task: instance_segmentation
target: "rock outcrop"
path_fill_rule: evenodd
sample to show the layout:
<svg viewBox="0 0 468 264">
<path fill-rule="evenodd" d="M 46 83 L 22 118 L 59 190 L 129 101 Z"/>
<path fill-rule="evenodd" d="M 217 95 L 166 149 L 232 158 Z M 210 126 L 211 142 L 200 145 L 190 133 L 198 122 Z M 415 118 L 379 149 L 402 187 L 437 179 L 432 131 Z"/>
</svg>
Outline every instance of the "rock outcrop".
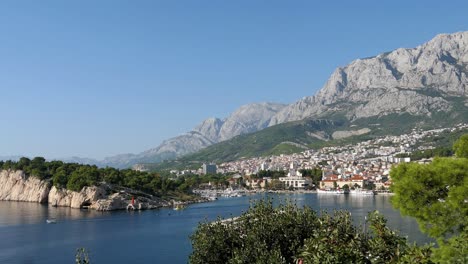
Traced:
<svg viewBox="0 0 468 264">
<path fill-rule="evenodd" d="M 7 201 L 20 201 L 27 202 L 48 203 L 52 206 L 59 206 L 75 208 L 81 208 L 85 207 L 101 211 L 106 211 L 127 209 L 128 205 L 132 203 L 132 198 L 134 198 L 133 209 L 137 210 L 150 209 L 169 206 L 173 203 L 150 195 L 138 192 L 125 188 L 114 189 L 113 186 L 105 185 L 89 187 L 85 187 L 79 192 L 72 191 L 60 188 L 52 187 L 49 180 L 41 180 L 33 176 L 28 176 L 22 171 L 4 170 L 0 170 L 0 200 Z"/>
<path fill-rule="evenodd" d="M 47 203 L 49 191 L 50 191 L 50 182 L 41 180 L 35 177 L 30 177 L 26 175 L 23 171 L 0 170 L 0 200 L 9 201 L 23 201 L 28 202 Z"/>
<path fill-rule="evenodd" d="M 132 198 L 135 198 L 134 203 L 131 209 L 140 210 L 157 208 L 171 205 L 171 203 L 167 201 L 154 197 L 149 198 L 144 196 L 133 195 L 129 192 L 125 191 L 113 192 L 111 187 L 106 185 L 98 187 L 95 186 L 91 187 L 84 187 L 80 192 L 76 192 L 64 189 L 59 189 L 54 186 L 51 190 L 48 197 L 50 206 L 62 206 L 74 208 L 81 208 L 85 207 L 101 211 L 106 211 L 130 209 L 129 206 L 132 202 Z"/>
<path fill-rule="evenodd" d="M 368 128 L 361 128 L 363 129 L 355 130 L 341 131 L 337 131 L 333 132 L 332 137 L 335 139 L 341 139 L 353 136 L 365 134 L 370 132 L 371 130 Z"/>
<path fill-rule="evenodd" d="M 101 188 L 93 186 L 94 187 L 85 187 L 79 192 L 72 191 L 64 189 L 59 189 L 53 186 L 50 191 L 48 197 L 48 202 L 53 206 L 62 206 L 74 208 L 81 208 L 85 206 L 90 206 L 99 199 L 104 199 L 106 196 L 106 192 Z"/>
</svg>

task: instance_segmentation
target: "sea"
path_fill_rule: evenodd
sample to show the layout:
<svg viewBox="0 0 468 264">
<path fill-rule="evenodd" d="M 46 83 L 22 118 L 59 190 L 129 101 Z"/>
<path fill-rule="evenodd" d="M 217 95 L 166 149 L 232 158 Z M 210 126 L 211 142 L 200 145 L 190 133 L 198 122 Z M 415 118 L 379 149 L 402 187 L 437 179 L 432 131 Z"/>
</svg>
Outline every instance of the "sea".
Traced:
<svg viewBox="0 0 468 264">
<path fill-rule="evenodd" d="M 318 211 L 323 210 L 332 211 L 336 209 L 345 209 L 351 212 L 354 222 L 358 225 L 364 223 L 364 218 L 369 211 L 377 210 L 385 216 L 390 227 L 397 230 L 410 241 L 420 244 L 432 242 L 427 236 L 421 233 L 414 219 L 400 215 L 399 211 L 392 208 L 389 195 L 361 196 L 307 193 L 284 194 L 272 194 L 264 193 L 249 196 L 226 198 L 220 198 L 216 201 L 189 205 L 183 210 L 175 210 L 168 208 L 144 211 L 123 211 L 105 212 L 57 207 L 25 202 L 0 202 L 0 264 L 55 264 L 74 263 L 77 248 L 86 248 L 92 263 L 187 263 L 191 250 L 190 236 L 196 229 L 200 222 L 215 220 L 219 217 L 226 218 L 238 216 L 258 199 L 272 199 L 275 204 L 282 202 L 292 202 L 300 206 L 307 205 Z M 46 219 L 56 219 L 56 224 L 47 224 Z"/>
</svg>

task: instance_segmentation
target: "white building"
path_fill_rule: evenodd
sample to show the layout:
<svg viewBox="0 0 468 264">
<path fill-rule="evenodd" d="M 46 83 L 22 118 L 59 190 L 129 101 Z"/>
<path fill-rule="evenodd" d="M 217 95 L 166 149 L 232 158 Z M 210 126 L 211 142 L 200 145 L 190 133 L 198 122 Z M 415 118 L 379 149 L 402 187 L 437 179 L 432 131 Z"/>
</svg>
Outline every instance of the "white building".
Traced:
<svg viewBox="0 0 468 264">
<path fill-rule="evenodd" d="M 302 175 L 294 170 L 291 170 L 287 177 L 280 177 L 279 180 L 284 183 L 284 184 L 286 188 L 292 187 L 295 189 L 303 189 L 311 185 L 311 181 L 307 178 L 302 177 Z"/>
</svg>

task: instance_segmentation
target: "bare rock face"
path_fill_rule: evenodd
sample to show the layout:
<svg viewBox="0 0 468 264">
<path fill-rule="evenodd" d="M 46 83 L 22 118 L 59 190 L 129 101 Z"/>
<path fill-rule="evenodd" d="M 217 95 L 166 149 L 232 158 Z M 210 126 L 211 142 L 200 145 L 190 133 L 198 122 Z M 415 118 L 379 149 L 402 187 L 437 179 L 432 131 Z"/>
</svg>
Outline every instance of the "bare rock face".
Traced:
<svg viewBox="0 0 468 264">
<path fill-rule="evenodd" d="M 11 201 L 21 201 L 30 202 L 47 203 L 48 195 L 50 188 L 50 183 L 46 181 L 42 181 L 38 178 L 26 176 L 23 171 L 0 170 L 0 200 Z"/>
<path fill-rule="evenodd" d="M 368 133 L 371 131 L 369 128 L 363 128 L 358 130 L 340 131 L 335 131 L 332 135 L 333 138 L 336 139 L 341 139 L 357 135 L 360 135 Z"/>
<path fill-rule="evenodd" d="M 155 198 L 151 199 L 143 197 L 137 197 L 134 202 L 133 206 L 134 207 L 130 206 L 131 202 L 131 195 L 124 193 L 115 193 L 110 195 L 104 199 L 100 199 L 94 202 L 91 206 L 91 208 L 99 211 L 103 211 L 120 210 L 127 209 L 140 210 L 153 209 L 157 208 L 170 206 L 171 204 L 170 202 Z"/>
<path fill-rule="evenodd" d="M 88 207 L 95 210 L 102 211 L 122 210 L 129 209 L 132 199 L 132 197 L 135 198 L 133 208 L 130 208 L 137 210 L 152 209 L 170 205 L 169 202 L 156 198 L 151 199 L 143 196 L 135 196 L 125 192 L 111 192 L 111 194 L 107 194 L 110 189 L 103 187 L 84 187 L 80 192 L 76 192 L 64 189 L 59 189 L 53 186 L 49 194 L 49 204 L 53 206 L 62 206 L 74 208 L 79 208 Z"/>
<path fill-rule="evenodd" d="M 219 141 L 220 133 L 220 131 L 223 126 L 225 122 L 222 120 L 218 118 L 208 118 L 201 123 L 193 129 L 193 131 L 197 132 L 204 136 L 206 138 L 213 143 Z"/>
<path fill-rule="evenodd" d="M 121 191 L 114 191 L 111 187 L 106 185 L 85 187 L 79 192 L 72 191 L 55 187 L 50 187 L 50 181 L 44 180 L 40 180 L 32 176 L 28 178 L 23 171 L 0 170 L 0 201 L 18 201 L 44 203 L 48 203 L 53 206 L 59 206 L 77 208 L 89 207 L 89 208 L 101 211 L 119 210 L 126 209 L 134 197 L 134 210 L 152 209 L 171 205 L 171 203 L 162 199 L 145 194 L 138 195 L 132 194 L 133 190 Z"/>
<path fill-rule="evenodd" d="M 219 131 L 219 137 L 216 142 L 224 141 L 232 138 L 238 135 L 256 132 L 265 128 L 269 125 L 271 118 L 282 109 L 286 106 L 282 104 L 266 103 L 255 103 L 251 104 L 242 106 L 234 112 L 227 118 L 222 126 Z"/>
<path fill-rule="evenodd" d="M 299 120 L 312 116 L 319 116 L 331 112 L 346 111 L 349 119 L 382 115 L 393 113 L 405 112 L 415 115 L 429 115 L 434 111 L 450 111 L 453 107 L 446 97 L 468 97 L 468 31 L 451 34 L 441 34 L 425 44 L 412 49 L 399 49 L 370 58 L 356 60 L 344 67 L 337 68 L 325 85 L 315 96 L 303 98 L 297 102 L 283 109 L 271 119 L 270 125 Z"/>
<path fill-rule="evenodd" d="M 106 192 L 101 188 L 93 186 L 94 187 L 84 187 L 80 192 L 76 192 L 64 189 L 58 189 L 54 185 L 50 191 L 48 200 L 50 205 L 55 206 L 62 206 L 74 208 L 81 208 L 84 206 L 90 206 L 97 200 L 106 196 Z"/>
</svg>

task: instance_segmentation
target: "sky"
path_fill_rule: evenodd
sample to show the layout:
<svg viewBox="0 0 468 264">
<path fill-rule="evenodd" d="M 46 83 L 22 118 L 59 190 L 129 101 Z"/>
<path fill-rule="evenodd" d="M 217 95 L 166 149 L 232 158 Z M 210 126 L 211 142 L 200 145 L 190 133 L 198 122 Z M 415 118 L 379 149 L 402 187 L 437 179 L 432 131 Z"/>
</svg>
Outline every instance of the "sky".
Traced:
<svg viewBox="0 0 468 264">
<path fill-rule="evenodd" d="M 291 103 L 305 96 L 313 95 L 322 87 L 336 67 L 343 66 L 356 59 L 375 55 L 401 47 L 412 48 L 429 40 L 439 33 L 450 33 L 468 30 L 468 1 L 284 1 L 265 0 L 215 1 L 202 0 L 170 1 L 154 0 L 124 1 L 118 0 L 44 1 L 0 0 L 0 156 L 12 155 L 41 156 L 48 158 L 60 158 L 76 156 L 100 159 L 107 156 L 124 153 L 137 153 L 159 145 L 163 140 L 186 132 L 208 117 L 225 117 L 242 105 L 255 102 L 270 102 Z"/>
</svg>

